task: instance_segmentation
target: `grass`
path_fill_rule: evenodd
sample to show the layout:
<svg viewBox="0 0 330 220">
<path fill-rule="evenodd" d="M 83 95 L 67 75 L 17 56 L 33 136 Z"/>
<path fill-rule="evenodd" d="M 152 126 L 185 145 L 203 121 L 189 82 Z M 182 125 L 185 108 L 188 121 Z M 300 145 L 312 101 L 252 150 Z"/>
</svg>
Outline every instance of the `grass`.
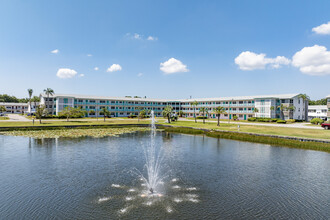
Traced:
<svg viewBox="0 0 330 220">
<path fill-rule="evenodd" d="M 44 138 L 51 138 L 68 137 L 73 138 L 84 137 L 88 136 L 97 138 L 109 136 L 115 136 L 126 133 L 130 133 L 138 131 L 145 131 L 150 130 L 150 128 L 134 127 L 123 127 L 119 128 L 114 127 L 112 128 L 86 128 L 76 128 L 72 129 L 68 128 L 64 129 L 55 129 L 33 130 L 19 130 L 0 132 L 0 134 L 6 135 L 19 136 L 31 137 L 39 139 Z"/>
<path fill-rule="evenodd" d="M 330 140 L 330 131 L 326 130 L 307 129 L 263 126 L 243 124 L 240 125 L 240 132 L 254 133 L 254 135 L 243 133 L 237 133 L 238 129 L 236 124 L 221 123 L 219 128 L 216 123 L 211 122 L 207 122 L 204 124 L 200 122 L 196 123 L 193 121 L 179 121 L 177 122 L 172 122 L 170 125 L 175 127 L 169 128 L 165 128 L 166 131 L 194 134 L 204 134 L 211 137 L 223 138 L 260 143 L 307 149 L 320 150 L 330 152 L 330 144 L 328 144 L 317 142 L 303 142 L 299 141 L 273 137 L 258 136 L 258 134 L 275 135 L 294 137 Z M 81 135 L 95 134 L 102 133 L 106 134 L 106 130 L 96 130 L 99 129 L 112 129 L 121 126 L 128 127 L 124 125 L 130 124 L 135 126 L 150 124 L 150 120 L 146 119 L 138 121 L 138 119 L 124 119 L 112 118 L 105 121 L 101 120 L 77 120 L 70 119 L 69 123 L 65 120 L 43 120 L 41 125 L 38 120 L 34 120 L 36 125 L 32 126 L 32 122 L 8 122 L 4 121 L 0 123 L 0 127 L 12 127 L 6 131 L 17 132 L 36 132 L 38 129 L 41 137 L 53 137 L 49 134 L 56 136 L 63 136 L 66 132 L 70 131 L 74 137 Z M 85 125 L 87 126 L 78 128 L 79 132 L 75 133 L 72 129 L 65 128 L 64 126 L 74 126 L 77 125 Z M 166 119 L 161 118 L 157 118 L 158 124 L 165 124 Z M 193 129 L 191 128 L 213 129 L 213 131 L 206 131 Z M 54 133 L 42 133 L 45 129 Z M 181 128 L 184 127 L 192 127 L 190 128 Z M 85 128 L 85 131 L 80 130 Z M 92 128 L 89 126 L 96 126 Z M 225 132 L 227 131 L 234 131 L 232 132 Z M 16 133 L 9 133 L 14 135 Z M 29 128 L 23 128 L 27 126 Z"/>
<path fill-rule="evenodd" d="M 240 132 L 246 132 L 260 134 L 276 135 L 285 136 L 295 137 L 308 138 L 321 139 L 330 140 L 330 131 L 326 130 L 308 129 L 302 128 L 304 129 L 298 128 L 281 127 L 263 126 L 256 125 L 240 124 Z M 237 124 L 221 123 L 219 128 L 216 123 L 208 122 L 204 124 L 200 122 L 196 123 L 192 121 L 179 121 L 177 122 L 172 122 L 171 125 L 176 126 L 182 126 L 198 128 L 213 129 L 228 131 L 238 131 Z"/>
<path fill-rule="evenodd" d="M 0 120 L 9 120 L 9 117 L 0 116 Z"/>
<path fill-rule="evenodd" d="M 83 120 L 71 119 L 67 122 L 66 120 L 42 120 L 41 124 L 40 125 L 39 120 L 35 120 L 34 126 L 32 122 L 33 121 L 25 122 L 14 122 L 10 121 L 6 122 L 1 122 L 0 125 L 0 130 L 1 128 L 2 127 L 17 127 L 32 126 L 37 127 L 58 126 L 64 126 L 85 125 L 105 125 L 126 124 L 149 124 L 151 120 L 145 119 L 139 121 L 136 119 L 127 119 L 123 120 L 119 119 L 108 119 L 104 122 L 102 117 L 102 120 Z M 155 119 L 161 123 L 165 121 L 166 120 L 161 118 Z"/>
<path fill-rule="evenodd" d="M 293 140 L 278 138 L 262 136 L 253 135 L 241 133 L 234 133 L 219 131 L 209 131 L 199 130 L 191 128 L 175 127 L 165 127 L 164 130 L 168 132 L 174 132 L 188 134 L 201 135 L 205 135 L 210 137 L 230 139 L 257 143 L 268 144 L 275 146 L 282 146 L 294 148 L 313 150 L 323 151 L 330 152 L 330 143 L 306 142 L 302 142 L 297 140 Z"/>
</svg>

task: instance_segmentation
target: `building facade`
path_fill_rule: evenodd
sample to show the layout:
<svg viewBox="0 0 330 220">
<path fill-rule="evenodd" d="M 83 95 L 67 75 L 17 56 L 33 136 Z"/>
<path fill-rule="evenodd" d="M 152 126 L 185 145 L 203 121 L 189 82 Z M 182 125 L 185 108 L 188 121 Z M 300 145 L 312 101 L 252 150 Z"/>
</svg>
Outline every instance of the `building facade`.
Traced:
<svg viewBox="0 0 330 220">
<path fill-rule="evenodd" d="M 6 108 L 6 112 L 4 112 L 2 113 L 9 114 L 20 114 L 25 113 L 28 109 L 28 103 L 8 103 L 0 102 L 0 106 L 4 106 Z"/>
<path fill-rule="evenodd" d="M 325 98 L 327 98 L 327 110 L 328 108 L 327 115 L 327 120 L 330 120 L 330 95 L 329 95 Z"/>
<path fill-rule="evenodd" d="M 87 111 L 87 117 L 97 117 L 102 116 L 100 112 L 102 108 L 107 108 L 111 113 L 112 117 L 126 117 L 130 115 L 138 115 L 142 109 L 154 111 L 156 116 L 161 116 L 164 109 L 167 105 L 171 105 L 174 112 L 182 111 L 185 117 L 194 117 L 194 107 L 197 116 L 200 115 L 199 111 L 202 106 L 208 109 L 207 117 L 216 118 L 216 116 L 213 112 L 216 107 L 221 106 L 225 109 L 226 113 L 221 115 L 221 119 L 233 119 L 235 115 L 239 120 L 246 120 L 251 117 L 276 118 L 303 120 L 307 120 L 307 115 L 308 101 L 303 100 L 299 94 L 273 95 L 267 96 L 252 96 L 232 97 L 210 98 L 183 99 L 177 100 L 154 99 L 137 97 L 111 97 L 99 96 L 55 94 L 49 97 L 44 94 L 40 94 L 40 104 L 44 105 L 49 113 L 58 115 L 65 107 L 79 107 Z M 288 107 L 295 106 L 295 110 L 279 109 L 281 105 Z M 197 100 L 198 105 L 195 107 L 191 104 Z M 255 108 L 259 109 L 257 113 L 253 112 Z"/>
<path fill-rule="evenodd" d="M 314 118 L 319 118 L 323 120 L 327 120 L 327 115 L 328 109 L 327 105 L 309 105 L 308 108 L 308 121 L 312 120 Z"/>
</svg>

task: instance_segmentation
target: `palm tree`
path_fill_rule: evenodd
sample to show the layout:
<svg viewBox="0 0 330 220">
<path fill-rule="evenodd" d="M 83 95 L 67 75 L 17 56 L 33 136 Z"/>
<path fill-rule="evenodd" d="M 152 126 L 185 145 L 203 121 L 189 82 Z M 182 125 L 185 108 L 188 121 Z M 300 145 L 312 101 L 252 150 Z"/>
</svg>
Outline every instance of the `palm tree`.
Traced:
<svg viewBox="0 0 330 220">
<path fill-rule="evenodd" d="M 38 118 L 41 125 L 41 119 L 45 114 L 46 108 L 45 110 L 45 105 L 40 105 L 36 107 L 36 113 L 35 113 L 37 120 Z"/>
<path fill-rule="evenodd" d="M 108 116 L 110 116 L 110 112 L 107 108 L 103 107 L 100 112 L 102 115 L 103 113 L 104 119 L 104 123 L 105 121 L 106 116 L 110 117 Z"/>
<path fill-rule="evenodd" d="M 226 112 L 224 107 L 219 106 L 214 109 L 214 113 L 216 114 L 218 118 L 218 122 L 217 126 L 220 126 L 220 118 L 221 114 L 225 114 Z"/>
<path fill-rule="evenodd" d="M 256 113 L 260 112 L 259 111 L 258 108 L 254 108 L 253 113 L 255 113 L 255 117 L 256 117 Z"/>
<path fill-rule="evenodd" d="M 36 110 L 37 106 L 37 102 L 40 102 L 40 98 L 37 96 L 33 96 L 31 100 L 33 103 L 34 101 L 34 107 Z"/>
<path fill-rule="evenodd" d="M 194 113 L 195 123 L 197 123 L 196 116 L 196 108 L 198 105 L 198 103 L 195 99 L 195 101 L 191 103 L 191 107 L 192 105 L 194 109 Z"/>
<path fill-rule="evenodd" d="M 29 89 L 27 90 L 28 92 L 29 97 L 29 101 L 30 113 L 31 111 L 31 98 L 33 93 L 33 89 Z"/>
<path fill-rule="evenodd" d="M 0 106 L 0 113 L 6 112 L 7 111 L 5 106 Z"/>
<path fill-rule="evenodd" d="M 164 109 L 162 113 L 164 117 L 167 117 L 168 121 L 168 123 L 171 123 L 171 118 L 173 107 L 169 105 L 167 105 Z"/>
<path fill-rule="evenodd" d="M 276 109 L 274 108 L 276 107 L 272 106 L 270 107 L 270 111 L 272 111 Z M 269 115 L 272 116 L 272 114 Z"/>
<path fill-rule="evenodd" d="M 183 113 L 184 114 L 182 110 L 180 110 L 179 113 L 179 117 L 183 117 Z"/>
<path fill-rule="evenodd" d="M 47 105 L 49 109 L 49 96 L 54 94 L 54 90 L 50 88 L 46 88 L 48 89 L 44 89 L 44 91 L 47 96 L 48 105 Z"/>
<path fill-rule="evenodd" d="M 281 105 L 277 107 L 280 111 L 281 115 L 280 114 L 281 119 L 284 119 L 284 116 L 283 111 L 286 111 L 288 107 L 282 104 Z"/>
<path fill-rule="evenodd" d="M 300 94 L 298 97 L 298 98 L 302 98 L 303 99 L 303 103 L 305 104 L 304 108 L 305 110 L 305 114 L 303 119 L 307 120 L 307 118 L 308 116 L 307 117 L 308 112 L 307 114 L 308 110 L 307 112 L 308 106 L 308 104 L 310 100 L 310 97 L 306 94 Z"/>
<path fill-rule="evenodd" d="M 91 110 L 87 113 L 94 115 L 95 115 L 95 111 L 93 110 Z"/>
<path fill-rule="evenodd" d="M 201 107 L 199 112 L 202 113 L 203 119 L 203 124 L 205 124 L 205 114 L 208 114 L 208 108 L 204 107 Z"/>
</svg>

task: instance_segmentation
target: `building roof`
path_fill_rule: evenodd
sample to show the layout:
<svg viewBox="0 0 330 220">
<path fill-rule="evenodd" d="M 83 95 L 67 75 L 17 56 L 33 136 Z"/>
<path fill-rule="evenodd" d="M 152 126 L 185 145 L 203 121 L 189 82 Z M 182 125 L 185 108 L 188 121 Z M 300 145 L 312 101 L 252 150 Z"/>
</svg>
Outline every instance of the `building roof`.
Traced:
<svg viewBox="0 0 330 220">
<path fill-rule="evenodd" d="M 330 95 L 329 95 L 325 98 L 330 98 Z"/>
<path fill-rule="evenodd" d="M 308 105 L 308 109 L 327 109 L 327 105 Z"/>
<path fill-rule="evenodd" d="M 65 94 L 55 94 L 48 97 L 70 97 L 80 99 L 90 99 L 109 100 L 113 100 L 134 101 L 140 101 L 161 102 L 189 102 L 198 101 L 202 102 L 213 101 L 219 101 L 240 100 L 245 100 L 262 99 L 269 98 L 286 99 L 290 99 L 295 97 L 299 95 L 299 93 L 295 93 L 297 94 L 289 94 L 271 95 L 267 95 L 245 96 L 223 97 L 206 98 L 202 98 L 182 99 L 164 99 L 144 98 L 122 97 L 97 96 L 87 95 Z M 44 97 L 48 96 L 44 94 L 40 94 Z"/>
<path fill-rule="evenodd" d="M 19 106 L 28 106 L 28 103 L 12 103 L 4 102 L 0 102 L 0 106 L 16 106 L 14 105 Z"/>
</svg>

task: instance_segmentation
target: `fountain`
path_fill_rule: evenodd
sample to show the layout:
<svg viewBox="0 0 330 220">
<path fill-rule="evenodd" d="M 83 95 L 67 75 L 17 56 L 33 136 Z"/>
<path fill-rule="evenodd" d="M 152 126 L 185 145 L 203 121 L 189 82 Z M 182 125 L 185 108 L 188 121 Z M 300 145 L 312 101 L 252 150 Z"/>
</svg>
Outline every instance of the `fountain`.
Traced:
<svg viewBox="0 0 330 220">
<path fill-rule="evenodd" d="M 145 146 L 143 150 L 144 150 L 144 154 L 146 162 L 145 167 L 145 168 L 147 172 L 147 176 L 140 175 L 146 186 L 148 191 L 148 194 L 151 196 L 159 195 L 158 193 L 160 189 L 158 189 L 166 175 L 161 175 L 161 171 L 163 159 L 164 159 L 163 154 L 162 147 L 157 147 L 155 143 L 156 128 L 155 124 L 155 120 L 154 111 L 151 111 L 151 126 L 150 145 Z"/>
<path fill-rule="evenodd" d="M 164 150 L 163 144 L 156 144 L 156 133 L 155 116 L 153 111 L 151 111 L 151 121 L 150 142 L 141 143 L 145 159 L 143 170 L 134 168 L 130 171 L 137 176 L 138 185 L 128 186 L 116 184 L 112 184 L 111 187 L 115 190 L 125 190 L 125 192 L 119 196 L 99 197 L 98 202 L 99 203 L 120 199 L 125 202 L 125 206 L 118 211 L 119 215 L 125 215 L 130 212 L 130 210 L 139 208 L 141 205 L 145 207 L 158 206 L 163 206 L 167 213 L 172 213 L 176 211 L 175 207 L 180 203 L 185 202 L 190 202 L 195 203 L 199 202 L 197 194 L 192 194 L 192 191 L 198 190 L 194 187 L 188 187 L 178 178 L 169 178 L 171 169 L 166 166 L 165 159 L 168 159 L 170 153 Z"/>
</svg>

